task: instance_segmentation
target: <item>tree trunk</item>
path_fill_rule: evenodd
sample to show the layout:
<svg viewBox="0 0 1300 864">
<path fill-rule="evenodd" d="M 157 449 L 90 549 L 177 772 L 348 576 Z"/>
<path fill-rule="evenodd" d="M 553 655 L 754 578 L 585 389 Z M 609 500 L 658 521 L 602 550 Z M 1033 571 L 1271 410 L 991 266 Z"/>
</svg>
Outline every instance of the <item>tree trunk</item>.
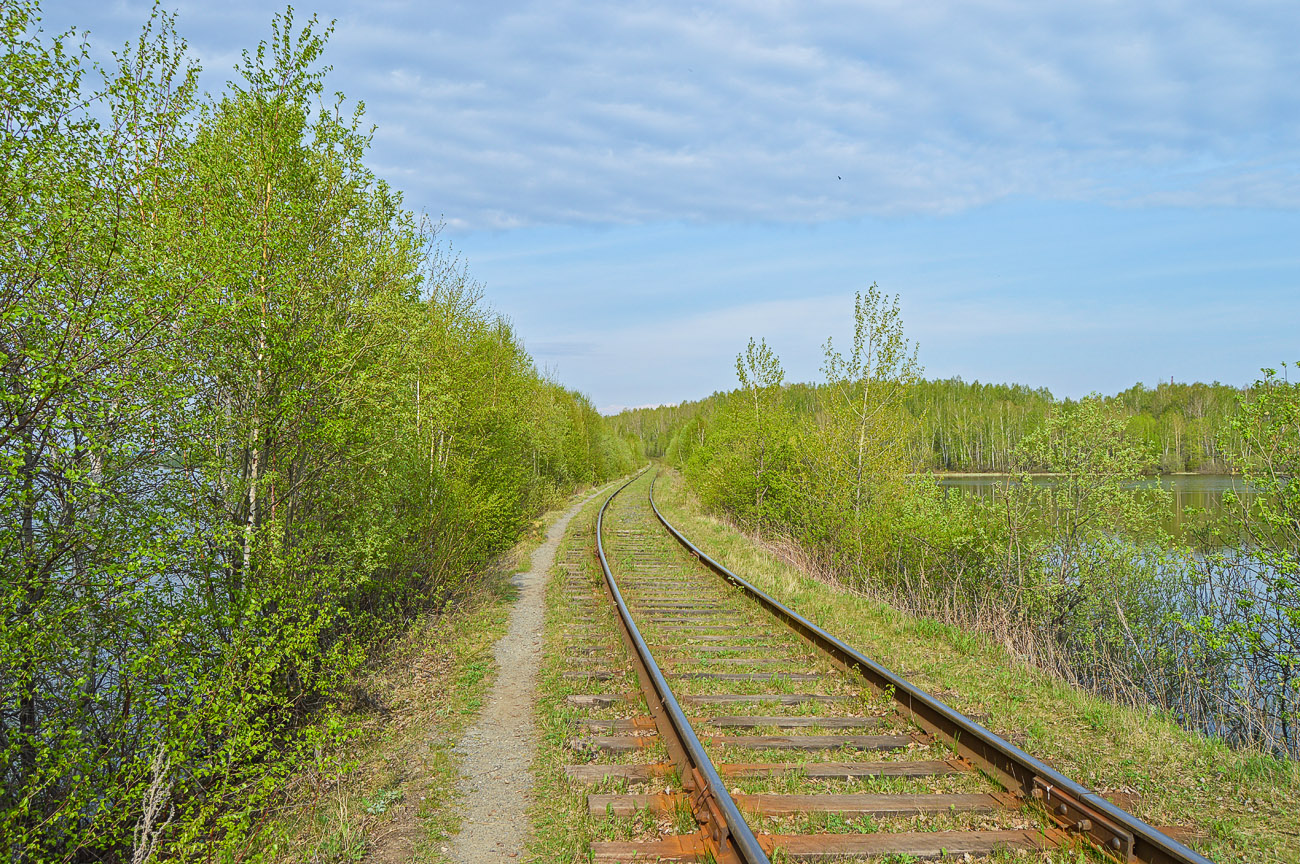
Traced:
<svg viewBox="0 0 1300 864">
<path fill-rule="evenodd" d="M 29 621 L 34 632 L 40 629 L 37 617 L 43 594 L 36 557 L 35 528 L 35 480 L 37 465 L 37 457 L 31 427 L 32 417 L 28 413 L 23 422 L 23 448 L 21 526 L 21 541 L 24 581 L 24 595 L 18 611 L 18 617 Z M 36 663 L 33 644 L 26 647 L 21 664 L 18 712 L 20 743 L 20 787 L 26 788 L 36 772 L 36 737 L 38 733 L 38 720 L 35 677 Z"/>
</svg>

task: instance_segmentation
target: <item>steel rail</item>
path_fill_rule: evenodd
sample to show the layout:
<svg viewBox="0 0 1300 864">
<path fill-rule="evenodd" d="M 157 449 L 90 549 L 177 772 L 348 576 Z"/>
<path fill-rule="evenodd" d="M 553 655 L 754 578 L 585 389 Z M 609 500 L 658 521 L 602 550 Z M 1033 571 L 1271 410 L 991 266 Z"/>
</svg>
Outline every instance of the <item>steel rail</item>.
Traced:
<svg viewBox="0 0 1300 864">
<path fill-rule="evenodd" d="M 1070 832 L 1082 835 L 1107 854 L 1124 862 L 1137 861 L 1153 864 L 1209 864 L 1213 862 L 1074 781 L 908 682 L 746 581 L 694 545 L 666 519 L 654 500 L 654 477 L 649 494 L 652 509 L 663 526 L 689 552 L 705 566 L 747 594 L 844 667 L 861 673 L 876 690 L 892 694 L 896 702 L 929 730 L 947 738 L 968 760 L 998 776 L 1008 788 L 1021 790 L 1026 797 L 1039 801 L 1054 819 Z"/>
<path fill-rule="evenodd" d="M 640 477 L 639 473 L 612 493 L 599 510 L 596 522 L 596 550 L 607 588 L 616 607 L 621 627 L 645 676 L 647 700 L 653 713 L 666 716 L 692 770 L 682 772 L 683 787 L 695 793 L 691 800 L 698 805 L 697 820 L 710 822 L 712 840 L 721 846 L 721 857 L 749 864 L 770 864 L 768 857 L 740 812 L 673 693 L 633 619 L 610 569 L 605 553 L 602 536 L 603 519 L 611 501 L 631 483 Z M 661 735 L 667 745 L 672 736 Z"/>
</svg>

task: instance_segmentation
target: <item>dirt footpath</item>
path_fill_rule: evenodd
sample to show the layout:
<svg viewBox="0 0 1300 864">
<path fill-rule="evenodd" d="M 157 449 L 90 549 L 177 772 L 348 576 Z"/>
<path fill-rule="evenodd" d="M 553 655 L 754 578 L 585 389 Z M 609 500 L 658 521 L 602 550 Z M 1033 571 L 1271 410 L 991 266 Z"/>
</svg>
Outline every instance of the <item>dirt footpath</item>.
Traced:
<svg viewBox="0 0 1300 864">
<path fill-rule="evenodd" d="M 493 864 L 518 861 L 528 834 L 527 808 L 531 805 L 532 778 L 530 767 L 536 751 L 534 705 L 543 634 L 545 585 L 560 539 L 585 500 L 573 506 L 549 528 L 545 542 L 531 554 L 529 571 L 514 578 L 521 593 L 511 613 L 508 630 L 494 650 L 499 673 L 482 715 L 456 747 L 463 775 L 460 787 L 466 798 L 466 811 L 461 832 L 452 842 L 451 857 L 462 864 Z"/>
</svg>

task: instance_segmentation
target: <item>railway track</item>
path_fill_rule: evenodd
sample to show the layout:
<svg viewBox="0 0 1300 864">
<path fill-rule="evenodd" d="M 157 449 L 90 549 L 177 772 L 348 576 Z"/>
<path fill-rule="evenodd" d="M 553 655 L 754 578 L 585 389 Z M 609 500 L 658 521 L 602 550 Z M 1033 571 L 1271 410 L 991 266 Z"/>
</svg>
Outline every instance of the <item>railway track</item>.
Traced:
<svg viewBox="0 0 1300 864">
<path fill-rule="evenodd" d="M 592 842 L 593 861 L 694 861 L 741 862 L 927 858 L 1010 855 L 1089 846 L 1098 860 L 1209 864 L 1207 859 L 1067 778 L 870 660 L 713 561 L 668 522 L 653 503 L 653 476 L 643 473 L 610 495 L 597 516 L 594 538 L 600 573 L 570 567 L 564 588 L 570 619 L 569 678 L 606 685 L 603 693 L 571 694 L 569 702 L 590 710 L 569 746 L 590 760 L 565 769 L 571 780 L 599 788 L 587 796 L 589 814 L 635 820 L 642 828 L 636 837 Z"/>
</svg>

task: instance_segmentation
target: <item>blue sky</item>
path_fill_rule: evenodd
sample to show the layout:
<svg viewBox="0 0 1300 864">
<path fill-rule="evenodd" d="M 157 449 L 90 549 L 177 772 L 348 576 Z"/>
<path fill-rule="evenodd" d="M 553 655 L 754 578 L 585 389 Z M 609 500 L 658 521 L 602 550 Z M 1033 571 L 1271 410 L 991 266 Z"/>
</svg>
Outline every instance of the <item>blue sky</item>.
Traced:
<svg viewBox="0 0 1300 864">
<path fill-rule="evenodd" d="M 1246 383 L 1264 366 L 1300 358 L 1300 4 L 1285 2 L 917 3 L 746 2 L 705 4 L 381 2 L 298 5 L 296 16 L 338 20 L 326 58 L 334 67 L 327 86 L 364 102 L 377 131 L 370 164 L 405 193 L 408 206 L 445 220 L 444 236 L 465 259 L 493 307 L 511 319 L 539 363 L 605 408 L 693 399 L 734 385 L 733 358 L 751 335 L 768 339 L 794 381 L 818 378 L 822 341 L 849 335 L 854 291 L 873 283 L 900 295 L 906 327 L 930 376 L 1027 383 L 1072 396 L 1176 378 Z M 213 93 L 219 91 L 242 50 L 267 35 L 275 5 L 230 2 L 170 4 Z M 86 27 L 100 55 L 135 34 L 150 10 L 145 2 L 45 2 L 46 28 Z"/>
</svg>

